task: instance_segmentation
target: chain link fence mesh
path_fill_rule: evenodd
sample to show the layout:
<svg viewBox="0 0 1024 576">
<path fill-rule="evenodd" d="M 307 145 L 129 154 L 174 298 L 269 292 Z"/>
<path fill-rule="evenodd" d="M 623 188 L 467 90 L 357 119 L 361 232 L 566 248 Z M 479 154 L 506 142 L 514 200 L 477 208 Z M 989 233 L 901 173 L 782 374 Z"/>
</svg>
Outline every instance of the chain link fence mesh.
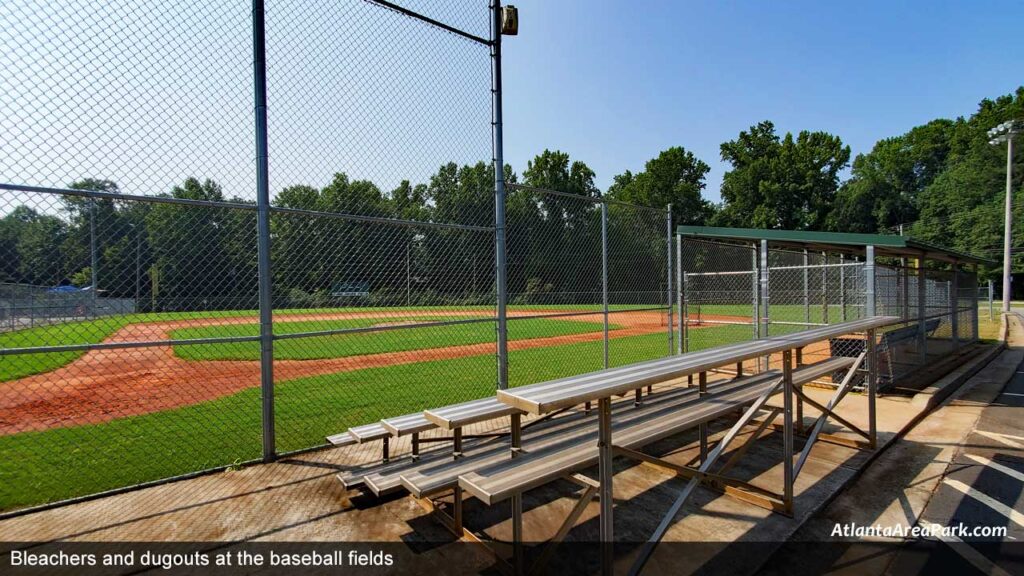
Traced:
<svg viewBox="0 0 1024 576">
<path fill-rule="evenodd" d="M 491 65 L 492 13 L 486 1 L 266 1 L 265 6 L 271 325 L 273 386 L 265 387 L 261 325 L 257 136 L 254 115 L 253 3 L 244 1 L 201 6 L 152 1 L 128 5 L 26 1 L 0 7 L 0 87 L 12 97 L 0 100 L 0 125 L 9 137 L 0 142 L 0 472 L 0 512 L 265 459 L 264 391 L 272 391 L 276 454 L 321 447 L 327 435 L 389 417 L 494 394 L 499 379 Z M 510 186 L 506 197 L 509 384 L 514 386 L 670 354 L 669 232 L 665 211 Z"/>
<path fill-rule="evenodd" d="M 265 390 L 273 390 L 277 454 L 322 447 L 325 436 L 380 419 L 494 394 L 499 378 L 490 36 L 491 16 L 486 1 L 267 1 L 265 13 L 270 203 L 270 275 L 261 277 L 253 96 L 252 3 L 236 1 L 203 6 L 152 1 L 128 5 L 26 0 L 0 9 L 0 110 L 0 230 L 0 512 L 260 460 L 263 451 Z M 516 386 L 733 342 L 864 316 L 864 265 L 828 255 L 771 250 L 766 298 L 762 298 L 757 247 L 683 240 L 675 261 L 668 211 L 514 185 L 509 167 L 503 167 L 510 185 L 506 197 L 509 385 Z M 894 374 L 905 358 L 938 356 L 977 337 L 974 279 L 930 269 L 922 293 L 900 273 L 879 267 L 879 308 L 924 305 L 926 333 L 898 340 L 889 332 L 881 343 Z M 259 281 L 270 277 L 273 387 L 263 388 Z M 852 336 L 804 354 L 857 355 L 864 342 Z M 682 301 L 673 303 L 674 277 L 682 284 Z"/>
<path fill-rule="evenodd" d="M 760 245 L 729 243 L 683 236 L 679 253 L 682 321 L 681 333 L 685 350 L 691 351 L 863 318 L 867 313 L 868 269 L 862 256 L 775 248 L 768 249 L 766 266 L 761 266 Z M 920 273 L 899 260 L 881 259 L 875 265 L 875 314 L 900 317 L 903 321 L 883 330 L 877 341 L 880 386 L 897 388 L 940 361 L 956 357 L 959 352 L 978 340 L 977 280 L 971 271 L 924 268 Z M 864 335 L 850 335 L 801 352 L 804 363 L 836 356 L 856 356 L 864 351 Z M 767 274 L 767 292 L 761 292 L 760 280 Z M 845 374 L 834 374 L 830 382 L 837 383 Z M 863 385 L 863 376 L 857 375 L 853 385 Z"/>
</svg>

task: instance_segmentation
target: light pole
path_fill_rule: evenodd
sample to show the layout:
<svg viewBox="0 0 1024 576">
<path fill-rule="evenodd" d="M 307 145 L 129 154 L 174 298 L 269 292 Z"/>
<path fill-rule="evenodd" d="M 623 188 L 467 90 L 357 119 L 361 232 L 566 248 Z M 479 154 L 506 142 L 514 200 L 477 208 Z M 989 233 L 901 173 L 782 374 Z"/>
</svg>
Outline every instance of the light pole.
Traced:
<svg viewBox="0 0 1024 576">
<path fill-rule="evenodd" d="M 1011 291 L 1011 254 L 1012 232 L 1012 181 L 1014 146 L 1014 137 L 1024 131 L 1024 122 L 1018 121 L 1006 121 L 989 130 L 990 144 L 997 145 L 1007 142 L 1006 192 L 1005 201 L 1004 229 L 1003 287 L 1002 310 L 1005 314 L 1010 311 Z"/>
</svg>

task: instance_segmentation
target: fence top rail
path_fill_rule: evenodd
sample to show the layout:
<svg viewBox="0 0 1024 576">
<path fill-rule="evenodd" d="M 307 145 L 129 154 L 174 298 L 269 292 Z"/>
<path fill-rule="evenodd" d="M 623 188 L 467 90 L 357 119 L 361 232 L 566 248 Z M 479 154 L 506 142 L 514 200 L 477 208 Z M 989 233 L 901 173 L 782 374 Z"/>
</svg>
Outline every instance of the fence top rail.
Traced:
<svg viewBox="0 0 1024 576">
<path fill-rule="evenodd" d="M 896 316 L 876 316 L 867 318 L 820 327 L 792 334 L 775 336 L 751 342 L 743 342 L 675 356 L 634 364 L 497 392 L 498 399 L 512 406 L 534 414 L 542 414 L 623 393 L 654 383 L 702 372 L 758 357 L 805 346 L 838 336 L 884 327 L 902 321 Z"/>
<path fill-rule="evenodd" d="M 155 195 L 150 196 L 64 188 L 25 185 L 0 182 L 0 190 L 19 192 L 81 197 L 88 198 L 153 203 L 170 204 L 255 211 L 259 208 L 255 203 L 247 203 L 223 201 L 198 200 Z"/>
<path fill-rule="evenodd" d="M 712 276 L 741 275 L 750 275 L 754 273 L 754 270 L 740 270 L 738 271 L 730 271 L 708 272 L 683 272 L 684 276 L 689 277 Z"/>
<path fill-rule="evenodd" d="M 770 266 L 768 270 L 783 270 L 792 269 L 796 270 L 805 269 L 831 268 L 846 267 L 862 267 L 866 264 L 863 262 L 844 262 L 842 263 L 818 264 L 799 265 L 781 266 Z"/>
<path fill-rule="evenodd" d="M 633 204 L 621 201 L 603 197 L 594 198 L 555 190 L 512 183 L 506 183 L 506 187 L 510 189 L 520 190 L 564 197 L 582 201 L 586 201 L 595 204 L 602 204 L 618 205 L 638 209 L 661 213 L 665 212 L 667 208 L 660 208 Z"/>
</svg>

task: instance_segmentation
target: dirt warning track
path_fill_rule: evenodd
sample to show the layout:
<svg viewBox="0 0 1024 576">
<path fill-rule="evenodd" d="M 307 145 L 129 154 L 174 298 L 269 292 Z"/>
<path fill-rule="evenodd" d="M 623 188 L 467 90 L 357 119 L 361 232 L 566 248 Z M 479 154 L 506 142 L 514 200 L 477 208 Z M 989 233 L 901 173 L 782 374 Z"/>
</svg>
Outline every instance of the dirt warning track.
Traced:
<svg viewBox="0 0 1024 576">
<path fill-rule="evenodd" d="M 0 384 L 6 390 L 0 396 L 0 434 L 106 422 L 117 418 L 140 415 L 196 404 L 259 386 L 260 366 L 258 361 L 192 361 L 178 358 L 170 345 L 156 345 L 147 347 L 92 350 L 67 365 L 52 371 Z M 458 358 L 496 353 L 495 342 L 314 360 L 275 360 L 274 365 L 275 382 L 299 378 L 372 368 Z M 251 324 L 257 320 L 254 316 L 215 319 L 140 323 L 123 327 L 104 341 L 109 343 L 169 340 L 171 331 L 181 328 L 230 324 Z M 615 312 L 612 322 L 621 328 L 609 332 L 612 339 L 663 332 L 666 328 L 664 315 L 657 311 Z M 581 334 L 508 341 L 510 351 L 602 340 L 604 334 L 600 330 Z M 281 316 L 279 322 L 380 318 L 389 324 L 397 319 L 393 313 L 360 313 L 302 314 Z M 480 316 L 479 312 L 445 311 L 441 313 L 415 312 L 415 316 Z M 601 322 L 601 314 L 576 316 L 574 320 Z M 509 312 L 511 317 L 544 313 L 536 311 L 518 310 Z"/>
</svg>

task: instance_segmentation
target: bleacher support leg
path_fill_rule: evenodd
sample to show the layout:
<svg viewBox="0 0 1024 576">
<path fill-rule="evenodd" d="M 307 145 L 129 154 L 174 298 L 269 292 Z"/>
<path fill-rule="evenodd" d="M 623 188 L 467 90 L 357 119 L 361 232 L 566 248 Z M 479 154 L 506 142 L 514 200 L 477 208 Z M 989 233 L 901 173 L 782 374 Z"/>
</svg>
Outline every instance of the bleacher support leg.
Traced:
<svg viewBox="0 0 1024 576">
<path fill-rule="evenodd" d="M 611 398 L 603 398 L 599 400 L 598 413 L 599 440 L 598 444 L 599 452 L 599 492 L 600 508 L 599 529 L 601 546 L 602 572 L 603 576 L 611 576 L 613 572 L 613 546 L 614 540 L 613 517 L 612 463 L 613 455 L 611 433 Z"/>
<path fill-rule="evenodd" d="M 699 426 L 700 448 L 700 462 L 703 463 L 706 461 L 708 454 L 708 430 L 707 423 L 701 423 Z M 699 377 L 698 397 L 704 397 L 707 393 L 707 372 L 700 372 Z"/>
<path fill-rule="evenodd" d="M 796 399 L 796 414 L 795 419 L 797 432 L 802 434 L 804 432 L 803 417 L 803 399 L 798 395 Z M 803 348 L 796 348 L 796 364 L 797 368 L 802 367 L 804 363 L 803 360 Z M 797 386 L 802 392 L 802 384 Z"/>
<path fill-rule="evenodd" d="M 878 367 L 876 345 L 875 339 L 876 335 L 876 331 L 872 329 L 867 331 L 867 354 L 866 358 L 868 371 L 868 380 L 867 384 L 868 394 L 869 445 L 873 449 L 877 448 L 876 398 L 877 392 Z"/>
<path fill-rule="evenodd" d="M 389 448 L 390 441 L 389 437 L 385 436 L 382 440 L 382 460 L 385 464 L 389 462 Z"/>
<path fill-rule="evenodd" d="M 412 460 L 418 461 L 420 456 L 420 444 L 419 433 L 413 433 L 411 440 Z"/>
<path fill-rule="evenodd" d="M 523 539 L 522 500 L 522 493 L 517 493 L 511 497 L 513 538 L 513 568 L 516 575 L 524 574 L 524 562 L 522 546 Z M 521 452 L 521 414 L 513 413 L 510 417 L 510 433 L 511 457 L 515 459 Z"/>
<path fill-rule="evenodd" d="M 793 398 L 794 394 L 792 372 L 792 350 L 787 350 L 782 353 L 783 375 L 783 414 L 784 418 L 783 457 L 784 486 L 783 497 L 783 504 L 786 512 L 792 515 L 794 491 L 793 460 L 794 444 L 793 413 Z"/>
</svg>

